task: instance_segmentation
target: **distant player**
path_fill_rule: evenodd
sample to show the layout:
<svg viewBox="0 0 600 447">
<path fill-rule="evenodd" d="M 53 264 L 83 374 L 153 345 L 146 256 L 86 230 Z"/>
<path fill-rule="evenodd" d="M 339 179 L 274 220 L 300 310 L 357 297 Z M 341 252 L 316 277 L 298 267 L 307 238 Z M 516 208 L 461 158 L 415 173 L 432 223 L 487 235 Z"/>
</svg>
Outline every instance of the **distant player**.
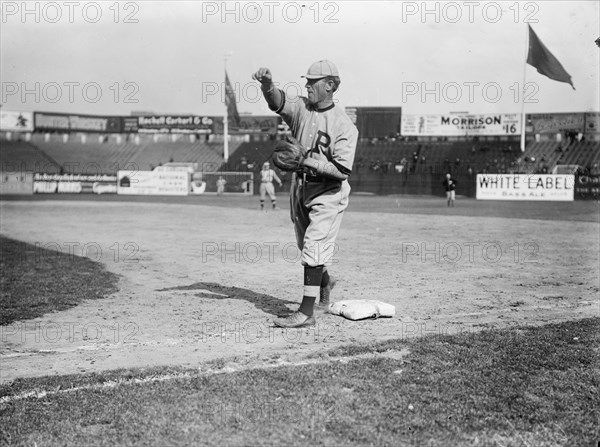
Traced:
<svg viewBox="0 0 600 447">
<path fill-rule="evenodd" d="M 447 173 L 445 179 L 442 183 L 446 191 L 447 203 L 447 207 L 454 207 L 455 195 L 455 191 L 457 183 L 452 177 L 450 173 Z"/>
<path fill-rule="evenodd" d="M 225 186 L 227 182 L 223 177 L 224 176 L 219 176 L 219 177 L 216 182 L 217 190 L 217 195 L 223 195 L 223 194 L 225 190 Z"/>
<path fill-rule="evenodd" d="M 270 169 L 270 162 L 265 162 L 262 169 L 260 173 L 261 178 L 260 193 L 260 206 L 261 210 L 264 210 L 264 203 L 267 194 L 272 202 L 272 209 L 278 209 L 276 202 L 276 198 L 273 180 L 277 181 L 280 187 L 282 186 L 282 182 L 277 175 L 274 170 Z"/>
<path fill-rule="evenodd" d="M 260 68 L 252 77 L 260 82 L 263 94 L 270 108 L 281 116 L 291 130 L 293 135 L 308 152 L 298 172 L 293 173 L 290 195 L 291 213 L 304 272 L 304 290 L 302 302 L 298 311 L 285 318 L 275 319 L 274 324 L 281 327 L 302 327 L 316 324 L 313 312 L 316 299 L 320 295 L 320 305 L 329 304 L 329 295 L 334 283 L 325 266 L 331 263 L 343 214 L 348 205 L 350 187 L 347 180 L 353 165 L 359 132 L 343 109 L 334 103 L 333 96 L 340 84 L 339 72 L 331 61 L 321 60 L 311 65 L 306 75 L 307 97 L 290 98 L 274 84 L 269 68 Z"/>
</svg>

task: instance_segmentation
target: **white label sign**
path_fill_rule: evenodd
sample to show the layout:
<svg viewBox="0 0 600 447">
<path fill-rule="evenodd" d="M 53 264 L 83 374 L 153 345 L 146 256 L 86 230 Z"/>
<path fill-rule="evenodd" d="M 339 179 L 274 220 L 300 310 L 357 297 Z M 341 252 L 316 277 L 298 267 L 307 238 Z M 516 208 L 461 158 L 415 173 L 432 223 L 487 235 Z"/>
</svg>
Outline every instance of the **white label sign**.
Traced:
<svg viewBox="0 0 600 447">
<path fill-rule="evenodd" d="M 574 175 L 520 174 L 478 174 L 476 180 L 476 198 L 479 200 L 510 200 L 533 201 L 574 201 L 574 186 L 575 180 Z"/>
</svg>

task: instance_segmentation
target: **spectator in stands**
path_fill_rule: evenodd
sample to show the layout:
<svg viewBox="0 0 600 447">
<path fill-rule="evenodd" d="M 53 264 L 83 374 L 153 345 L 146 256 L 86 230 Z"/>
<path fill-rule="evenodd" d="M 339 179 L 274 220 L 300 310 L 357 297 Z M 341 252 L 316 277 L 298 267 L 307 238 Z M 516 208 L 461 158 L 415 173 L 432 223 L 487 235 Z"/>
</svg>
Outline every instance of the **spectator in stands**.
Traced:
<svg viewBox="0 0 600 447">
<path fill-rule="evenodd" d="M 590 169 L 590 175 L 600 175 L 600 168 L 598 164 L 598 162 L 594 162 Z"/>
<path fill-rule="evenodd" d="M 450 173 L 447 173 L 445 180 L 441 183 L 444 187 L 446 192 L 447 202 L 447 207 L 454 207 L 455 195 L 455 191 L 457 182 L 453 179 Z"/>
</svg>

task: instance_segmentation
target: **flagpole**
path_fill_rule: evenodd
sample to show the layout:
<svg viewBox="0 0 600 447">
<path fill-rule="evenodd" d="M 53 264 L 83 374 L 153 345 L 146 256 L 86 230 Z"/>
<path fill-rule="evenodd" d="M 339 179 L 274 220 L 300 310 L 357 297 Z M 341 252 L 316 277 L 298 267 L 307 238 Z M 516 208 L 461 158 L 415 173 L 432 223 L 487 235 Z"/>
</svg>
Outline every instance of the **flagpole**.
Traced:
<svg viewBox="0 0 600 447">
<path fill-rule="evenodd" d="M 229 154 L 228 139 L 228 117 L 227 100 L 224 101 L 225 107 L 225 111 L 223 125 L 224 123 L 224 162 L 228 161 Z M 224 57 L 225 76 L 227 76 L 227 63 L 228 53 Z M 225 97 L 227 94 L 227 90 L 226 92 L 227 87 L 226 82 L 223 84 L 225 87 Z"/>
<path fill-rule="evenodd" d="M 521 118 L 522 122 L 521 129 L 521 135 L 520 146 L 521 152 L 525 152 L 525 130 L 526 126 L 525 103 L 524 98 L 525 94 L 526 80 L 526 73 L 527 61 L 529 49 L 529 25 L 527 24 L 526 30 L 525 49 L 525 53 L 523 73 L 523 83 L 521 91 Z"/>
</svg>

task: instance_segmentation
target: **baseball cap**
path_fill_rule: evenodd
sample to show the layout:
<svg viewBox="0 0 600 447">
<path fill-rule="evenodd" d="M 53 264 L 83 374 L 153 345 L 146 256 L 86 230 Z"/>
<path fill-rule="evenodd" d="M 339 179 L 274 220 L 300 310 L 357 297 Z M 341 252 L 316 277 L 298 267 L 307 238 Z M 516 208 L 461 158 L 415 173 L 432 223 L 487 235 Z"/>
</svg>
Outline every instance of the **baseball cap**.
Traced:
<svg viewBox="0 0 600 447">
<path fill-rule="evenodd" d="M 318 79 L 323 78 L 329 76 L 339 76 L 337 68 L 331 61 L 327 60 L 321 60 L 312 64 L 309 68 L 306 75 L 300 76 L 309 79 Z"/>
</svg>

